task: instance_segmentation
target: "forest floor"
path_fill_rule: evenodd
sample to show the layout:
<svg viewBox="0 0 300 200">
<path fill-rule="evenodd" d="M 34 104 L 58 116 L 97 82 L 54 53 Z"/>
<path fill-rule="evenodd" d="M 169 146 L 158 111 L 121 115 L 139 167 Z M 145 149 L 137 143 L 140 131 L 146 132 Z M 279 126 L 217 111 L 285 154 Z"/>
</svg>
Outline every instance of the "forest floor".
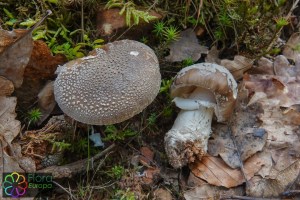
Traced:
<svg viewBox="0 0 300 200">
<path fill-rule="evenodd" d="M 18 195 L 26 199 L 70 199 L 74 200 L 89 199 L 120 199 L 124 200 L 145 199 L 167 200 L 178 199 L 196 200 L 203 199 L 300 199 L 300 30 L 298 0 L 285 6 L 287 23 L 276 29 L 276 34 L 272 36 L 264 52 L 249 47 L 256 33 L 249 37 L 245 35 L 244 43 L 237 45 L 236 40 L 215 40 L 208 28 L 200 24 L 178 25 L 180 29 L 167 23 L 173 23 L 164 11 L 152 9 L 154 5 L 148 7 L 149 17 L 143 9 L 141 16 L 142 22 L 137 25 L 128 24 L 128 17 L 119 14 L 121 9 L 108 3 L 102 3 L 94 10 L 89 12 L 90 7 L 74 1 L 63 1 L 70 3 L 63 8 L 56 1 L 20 2 L 15 5 L 0 1 L 3 12 L 0 16 L 0 73 L 0 164 L 1 173 L 50 173 L 53 179 L 51 189 L 28 190 L 24 196 Z M 125 121 L 117 124 L 104 126 L 93 126 L 78 122 L 63 113 L 55 101 L 53 83 L 57 76 L 55 72 L 59 66 L 76 59 L 87 56 L 88 52 L 96 48 L 102 48 L 105 44 L 123 39 L 135 40 L 146 44 L 153 49 L 158 58 L 162 80 L 160 90 L 153 102 L 140 113 Z M 165 149 L 164 136 L 172 127 L 180 109 L 176 107 L 170 94 L 170 88 L 176 74 L 185 67 L 204 62 L 215 63 L 223 66 L 229 70 L 238 84 L 238 94 L 231 118 L 225 123 L 218 123 L 216 117 L 213 118 L 211 135 L 209 139 L 207 153 L 200 159 L 193 160 L 186 166 L 176 170 L 170 165 Z M 1 177 L 1 199 L 5 197 L 6 174 Z M 52 14 L 38 25 L 34 26 L 48 11 L 52 9 Z M 129 19 L 135 22 L 137 13 L 134 8 Z M 265 44 L 263 38 L 255 38 L 255 44 Z M 104 9 L 104 4 L 112 7 Z M 151 22 L 151 16 L 157 18 Z M 96 137 L 90 140 L 91 135 Z M 259 26 L 256 31 L 261 31 Z"/>
</svg>

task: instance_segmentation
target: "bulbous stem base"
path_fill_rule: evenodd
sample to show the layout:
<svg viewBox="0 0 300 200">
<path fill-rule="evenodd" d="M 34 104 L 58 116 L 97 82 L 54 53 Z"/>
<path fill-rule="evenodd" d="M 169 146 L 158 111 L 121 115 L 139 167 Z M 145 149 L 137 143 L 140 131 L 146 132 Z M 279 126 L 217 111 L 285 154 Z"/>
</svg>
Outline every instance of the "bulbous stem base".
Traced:
<svg viewBox="0 0 300 200">
<path fill-rule="evenodd" d="M 178 115 L 171 130 L 166 133 L 165 138 L 165 149 L 171 165 L 175 168 L 179 168 L 191 162 L 195 162 L 195 159 L 200 159 L 206 153 L 207 149 L 207 144 L 211 131 L 211 123 L 213 115 L 213 108 L 209 108 L 204 106 L 199 106 L 198 110 L 182 110 Z"/>
</svg>

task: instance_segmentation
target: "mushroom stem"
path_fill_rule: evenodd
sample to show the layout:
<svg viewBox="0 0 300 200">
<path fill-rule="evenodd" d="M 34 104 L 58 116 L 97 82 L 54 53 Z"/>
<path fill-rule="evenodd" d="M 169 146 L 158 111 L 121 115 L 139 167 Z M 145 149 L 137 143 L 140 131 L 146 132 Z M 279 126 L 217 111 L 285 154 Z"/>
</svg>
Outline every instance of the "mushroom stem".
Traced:
<svg viewBox="0 0 300 200">
<path fill-rule="evenodd" d="M 216 115 L 218 122 L 224 122 L 228 120 L 232 113 L 237 94 L 237 84 L 233 76 L 225 67 L 211 63 L 200 63 L 184 68 L 178 72 L 171 86 L 171 95 L 174 99 L 175 105 L 182 110 L 179 114 L 171 130 L 165 135 L 165 145 L 166 153 L 173 167 L 178 168 L 195 161 L 195 159 L 200 160 L 207 150 L 208 141 L 211 131 L 211 124 L 213 113 L 213 111 Z"/>
<path fill-rule="evenodd" d="M 213 115 L 214 110 L 212 105 L 207 106 L 203 106 L 201 103 L 197 103 L 197 109 L 195 110 L 187 109 L 189 110 L 181 110 L 176 119 L 173 126 L 170 131 L 168 131 L 165 137 L 165 145 L 167 154 L 170 162 L 173 167 L 179 168 L 185 165 L 190 162 L 194 162 L 196 158 L 200 159 L 207 150 L 207 144 L 211 131 L 211 123 Z M 179 98 L 179 102 L 176 102 L 176 105 L 188 105 L 186 104 L 192 100 L 186 98 L 186 102 L 180 102 L 183 100 Z M 195 100 L 192 105 L 187 108 L 195 108 Z"/>
</svg>

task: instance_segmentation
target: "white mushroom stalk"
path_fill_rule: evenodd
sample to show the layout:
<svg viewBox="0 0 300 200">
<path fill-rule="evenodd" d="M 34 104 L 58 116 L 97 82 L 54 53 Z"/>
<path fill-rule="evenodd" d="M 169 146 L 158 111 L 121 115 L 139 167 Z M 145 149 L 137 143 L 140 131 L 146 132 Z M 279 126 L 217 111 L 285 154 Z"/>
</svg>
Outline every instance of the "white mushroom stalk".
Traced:
<svg viewBox="0 0 300 200">
<path fill-rule="evenodd" d="M 236 83 L 229 71 L 220 66 L 213 64 L 202 63 L 187 68 L 180 71 L 175 79 L 171 89 L 171 95 L 175 96 L 174 101 L 177 107 L 181 109 L 171 129 L 166 133 L 165 140 L 165 147 L 167 155 L 172 166 L 176 168 L 179 168 L 200 158 L 207 152 L 207 145 L 211 132 L 211 124 L 214 112 L 215 112 L 219 121 L 225 121 L 231 113 L 237 91 L 236 88 Z M 214 83 L 213 76 L 216 72 L 216 79 L 217 83 Z M 222 92 L 219 90 L 225 90 Z"/>
</svg>

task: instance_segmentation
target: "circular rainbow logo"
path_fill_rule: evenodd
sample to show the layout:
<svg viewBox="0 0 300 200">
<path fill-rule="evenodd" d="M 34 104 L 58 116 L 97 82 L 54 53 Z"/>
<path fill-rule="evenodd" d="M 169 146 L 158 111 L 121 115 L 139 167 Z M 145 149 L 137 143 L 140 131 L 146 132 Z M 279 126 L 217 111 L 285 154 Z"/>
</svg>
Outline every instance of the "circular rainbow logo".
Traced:
<svg viewBox="0 0 300 200">
<path fill-rule="evenodd" d="M 6 175 L 4 179 L 3 186 L 4 191 L 6 195 L 11 197 L 16 198 L 23 196 L 26 192 L 26 190 L 28 187 L 28 183 L 26 180 L 25 176 L 18 174 L 17 172 L 13 172 L 13 173 Z"/>
</svg>

